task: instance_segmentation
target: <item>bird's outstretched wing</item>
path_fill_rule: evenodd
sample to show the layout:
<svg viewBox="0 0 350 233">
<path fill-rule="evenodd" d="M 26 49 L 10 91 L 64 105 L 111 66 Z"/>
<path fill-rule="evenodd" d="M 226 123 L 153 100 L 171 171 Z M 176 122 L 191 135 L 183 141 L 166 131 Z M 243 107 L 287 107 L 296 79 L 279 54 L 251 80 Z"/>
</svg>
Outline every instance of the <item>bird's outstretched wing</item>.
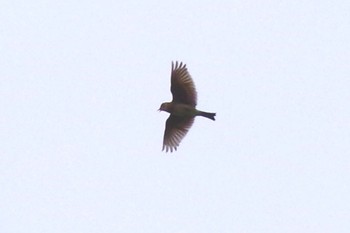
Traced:
<svg viewBox="0 0 350 233">
<path fill-rule="evenodd" d="M 181 141 L 185 136 L 194 122 L 194 118 L 187 118 L 179 117 L 172 115 L 170 115 L 166 122 L 166 126 L 164 135 L 163 144 L 163 150 L 165 149 L 167 153 L 168 151 L 172 152 L 177 149 Z"/>
<path fill-rule="evenodd" d="M 197 94 L 194 83 L 188 71 L 187 70 L 186 65 L 181 62 L 179 65 L 177 61 L 176 60 L 175 65 L 173 61 L 172 63 L 171 82 L 171 90 L 173 97 L 173 102 L 181 103 L 190 105 L 191 106 L 195 107 L 197 103 Z"/>
</svg>

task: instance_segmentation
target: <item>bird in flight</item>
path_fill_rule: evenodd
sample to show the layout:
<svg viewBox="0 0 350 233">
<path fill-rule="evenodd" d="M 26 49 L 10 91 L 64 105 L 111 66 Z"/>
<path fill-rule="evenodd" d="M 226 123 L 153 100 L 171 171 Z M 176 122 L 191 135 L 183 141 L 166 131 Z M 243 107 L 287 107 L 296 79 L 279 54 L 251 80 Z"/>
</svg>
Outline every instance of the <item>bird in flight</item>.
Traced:
<svg viewBox="0 0 350 233">
<path fill-rule="evenodd" d="M 212 113 L 201 111 L 196 109 L 197 101 L 197 94 L 194 83 L 186 67 L 186 65 L 181 62 L 179 64 L 176 60 L 175 65 L 172 61 L 171 80 L 171 92 L 173 97 L 172 102 L 166 102 L 161 104 L 159 111 L 165 111 L 171 114 L 170 115 L 166 122 L 166 123 L 163 141 L 163 151 L 170 152 L 176 151 L 181 141 L 185 136 L 189 130 L 193 123 L 196 116 L 200 116 L 208 118 L 215 121 L 216 113 Z"/>
</svg>

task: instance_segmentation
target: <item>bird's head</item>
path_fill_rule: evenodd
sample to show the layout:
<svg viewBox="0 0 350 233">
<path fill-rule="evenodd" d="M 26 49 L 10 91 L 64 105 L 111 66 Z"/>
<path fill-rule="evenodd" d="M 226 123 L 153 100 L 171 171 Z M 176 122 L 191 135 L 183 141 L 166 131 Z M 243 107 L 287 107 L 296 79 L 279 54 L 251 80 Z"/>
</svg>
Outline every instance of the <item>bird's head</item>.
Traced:
<svg viewBox="0 0 350 233">
<path fill-rule="evenodd" d="M 166 103 L 162 103 L 158 111 L 165 111 L 170 113 L 171 103 L 165 102 Z"/>
</svg>

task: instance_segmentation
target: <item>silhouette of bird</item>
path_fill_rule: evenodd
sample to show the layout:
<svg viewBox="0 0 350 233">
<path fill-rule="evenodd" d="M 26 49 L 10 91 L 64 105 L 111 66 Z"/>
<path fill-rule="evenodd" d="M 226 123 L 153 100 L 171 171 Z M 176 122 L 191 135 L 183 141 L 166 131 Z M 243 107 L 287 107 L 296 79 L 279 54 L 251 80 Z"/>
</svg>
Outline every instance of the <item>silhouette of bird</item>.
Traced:
<svg viewBox="0 0 350 233">
<path fill-rule="evenodd" d="M 172 62 L 171 79 L 171 90 L 173 98 L 171 102 L 166 102 L 161 104 L 159 111 L 165 111 L 171 114 L 170 115 L 166 122 L 166 123 L 163 141 L 163 151 L 166 150 L 167 153 L 170 149 L 170 152 L 176 151 L 181 141 L 185 136 L 189 130 L 193 123 L 196 116 L 202 116 L 210 119 L 215 121 L 216 113 L 212 113 L 201 111 L 196 109 L 197 101 L 197 94 L 195 86 L 193 81 L 186 67 L 186 65 L 181 62 L 179 64 L 176 60 L 176 63 Z"/>
</svg>

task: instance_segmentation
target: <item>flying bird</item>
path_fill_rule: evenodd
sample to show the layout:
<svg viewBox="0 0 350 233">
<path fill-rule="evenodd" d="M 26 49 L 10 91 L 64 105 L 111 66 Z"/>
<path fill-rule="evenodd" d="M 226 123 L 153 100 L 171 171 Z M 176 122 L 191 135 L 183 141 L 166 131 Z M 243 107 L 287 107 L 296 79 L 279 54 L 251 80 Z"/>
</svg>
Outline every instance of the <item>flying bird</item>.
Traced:
<svg viewBox="0 0 350 233">
<path fill-rule="evenodd" d="M 166 122 L 166 123 L 163 141 L 163 151 L 170 152 L 176 151 L 181 141 L 185 136 L 189 130 L 193 123 L 196 116 L 200 116 L 208 118 L 215 121 L 216 113 L 212 113 L 201 111 L 196 109 L 197 101 L 197 94 L 195 86 L 193 81 L 186 67 L 186 65 L 181 62 L 179 64 L 176 60 L 175 65 L 172 61 L 171 80 L 171 92 L 173 97 L 172 102 L 166 102 L 161 104 L 159 111 L 165 111 L 171 114 L 170 115 Z"/>
</svg>

